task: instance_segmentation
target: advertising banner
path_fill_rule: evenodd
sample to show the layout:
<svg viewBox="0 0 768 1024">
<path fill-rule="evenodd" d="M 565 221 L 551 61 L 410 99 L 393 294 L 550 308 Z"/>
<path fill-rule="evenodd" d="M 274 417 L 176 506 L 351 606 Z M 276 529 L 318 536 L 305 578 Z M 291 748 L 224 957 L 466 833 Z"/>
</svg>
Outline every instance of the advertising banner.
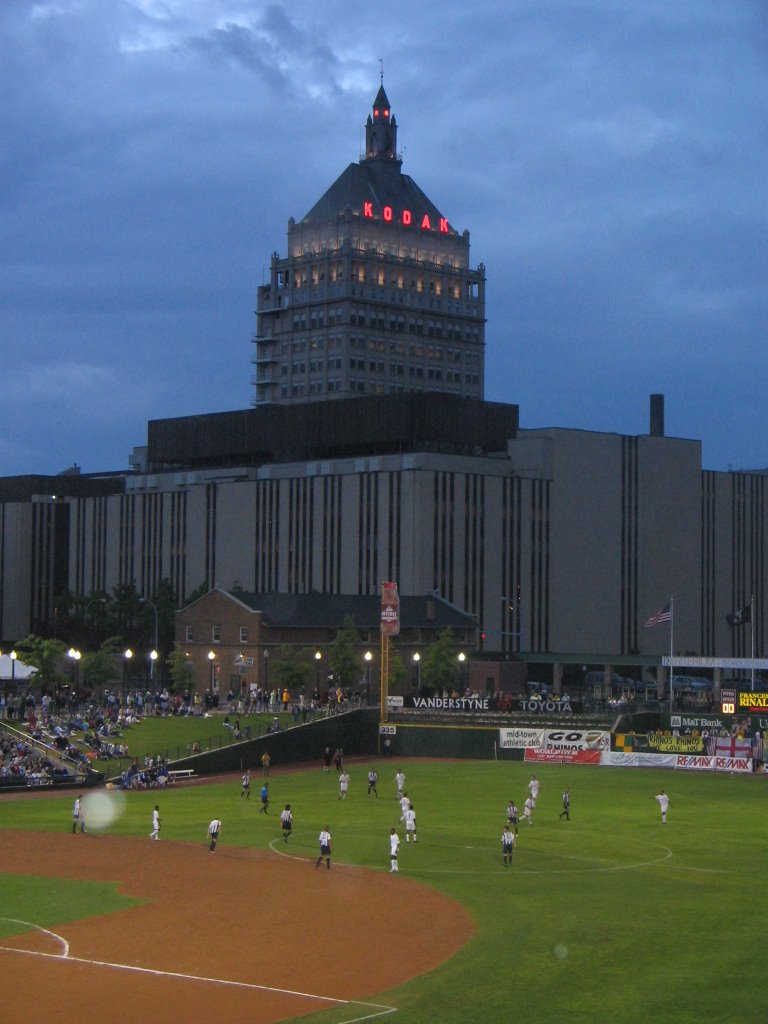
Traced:
<svg viewBox="0 0 768 1024">
<path fill-rule="evenodd" d="M 675 763 L 675 768 L 689 770 L 714 770 L 715 757 L 703 755 L 677 755 Z"/>
<path fill-rule="evenodd" d="M 572 713 L 581 709 L 581 702 L 572 700 L 569 696 L 565 695 L 561 697 L 528 697 L 520 698 L 518 702 L 521 710 L 525 712 L 540 713 Z"/>
<path fill-rule="evenodd" d="M 762 692 L 742 691 L 738 693 L 737 712 L 743 712 L 758 713 L 768 711 L 768 692 Z"/>
<path fill-rule="evenodd" d="M 381 633 L 389 637 L 397 636 L 400 632 L 399 609 L 399 596 L 396 582 L 386 581 L 382 583 L 381 606 Z"/>
<path fill-rule="evenodd" d="M 676 765 L 677 755 L 671 754 L 656 754 L 645 752 L 624 752 L 614 751 L 602 751 L 600 763 L 604 766 L 633 767 L 672 768 Z"/>
<path fill-rule="evenodd" d="M 500 735 L 499 744 L 500 749 L 516 749 L 537 748 L 542 746 L 544 742 L 544 731 L 540 730 L 521 728 L 502 728 L 498 731 Z"/>
<path fill-rule="evenodd" d="M 565 749 L 549 748 L 545 749 L 539 748 L 527 748 L 525 752 L 525 762 L 548 762 L 574 764 L 592 764 L 599 765 L 601 761 L 601 751 L 596 749 Z"/>
<path fill-rule="evenodd" d="M 692 730 L 722 730 L 728 727 L 725 720 L 721 717 L 712 715 L 700 715 L 672 714 L 670 717 L 670 728 L 679 730 L 683 734 L 688 734 Z"/>
<path fill-rule="evenodd" d="M 489 697 L 446 698 L 438 697 L 404 697 L 405 707 L 412 707 L 417 709 L 456 712 L 488 712 L 490 708 Z"/>
<path fill-rule="evenodd" d="M 547 749 L 562 750 L 601 750 L 610 748 L 610 734 L 604 731 L 596 729 L 585 730 L 571 729 L 561 730 L 544 730 L 542 746 Z"/>
<path fill-rule="evenodd" d="M 715 756 L 714 761 L 714 767 L 715 771 L 724 771 L 740 773 L 751 773 L 753 770 L 753 763 L 751 757 L 741 757 Z"/>
</svg>

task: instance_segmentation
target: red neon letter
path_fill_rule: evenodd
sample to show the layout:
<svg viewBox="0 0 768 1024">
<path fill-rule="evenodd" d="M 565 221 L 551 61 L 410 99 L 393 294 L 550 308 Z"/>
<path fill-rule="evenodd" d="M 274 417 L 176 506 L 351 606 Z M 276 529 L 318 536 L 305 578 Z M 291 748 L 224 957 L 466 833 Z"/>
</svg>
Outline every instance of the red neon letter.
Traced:
<svg viewBox="0 0 768 1024">
<path fill-rule="evenodd" d="M 421 228 L 424 230 L 430 230 L 431 228 L 430 220 L 428 214 L 424 214 L 421 224 Z"/>
<path fill-rule="evenodd" d="M 363 208 L 364 217 L 368 218 L 372 218 L 373 216 L 372 202 L 366 201 Z"/>
<path fill-rule="evenodd" d="M 412 215 L 410 210 L 405 209 L 402 213 L 402 221 L 403 225 L 407 226 L 411 224 L 412 220 Z"/>
<path fill-rule="evenodd" d="M 440 225 L 439 230 L 443 233 L 448 233 L 449 230 L 448 225 L 448 221 L 444 218 L 440 218 Z"/>
<path fill-rule="evenodd" d="M 388 222 L 392 221 L 393 214 L 391 206 L 383 206 L 383 219 Z"/>
</svg>

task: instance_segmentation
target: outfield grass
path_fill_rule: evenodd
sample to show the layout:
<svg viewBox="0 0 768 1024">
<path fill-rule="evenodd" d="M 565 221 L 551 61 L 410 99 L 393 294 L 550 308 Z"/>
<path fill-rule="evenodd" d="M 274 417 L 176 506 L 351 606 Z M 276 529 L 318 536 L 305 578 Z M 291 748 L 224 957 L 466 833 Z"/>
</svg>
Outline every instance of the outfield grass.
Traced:
<svg viewBox="0 0 768 1024">
<path fill-rule="evenodd" d="M 499 840 L 509 798 L 522 805 L 530 769 L 519 762 L 436 762 L 414 759 L 404 765 L 419 827 L 419 844 L 401 847 L 400 870 L 464 904 L 478 926 L 474 938 L 447 964 L 399 989 L 377 995 L 376 1000 L 401 1008 L 396 1018 L 412 1024 L 496 1024 L 518 1018 L 538 1024 L 590 1024 L 610 1020 L 626 1024 L 700 1024 L 704 1021 L 764 1024 L 766 1017 L 763 977 L 764 926 L 768 904 L 765 889 L 767 779 L 713 774 L 540 765 L 535 770 L 542 783 L 533 827 L 522 825 L 512 867 L 502 867 Z M 389 827 L 400 824 L 394 784 L 395 761 L 379 762 L 379 801 L 365 797 L 367 764 L 351 764 L 350 796 L 339 802 L 335 772 L 272 773 L 270 817 L 258 814 L 258 784 L 250 802 L 240 799 L 239 777 L 224 785 L 196 784 L 167 791 L 128 794 L 125 812 L 113 832 L 147 835 L 152 804 L 160 800 L 164 837 L 205 844 L 207 823 L 215 814 L 224 820 L 221 847 L 231 844 L 274 848 L 311 861 L 317 851 L 317 832 L 328 822 L 333 835 L 335 867 L 350 863 L 387 871 Z M 2 800 L 2 819 L 7 828 L 69 830 L 71 800 L 53 794 L 48 800 Z M 294 834 L 287 848 L 280 839 L 279 810 L 288 801 L 294 809 Z M 343 955 L 344 941 L 368 941 L 376 958 L 376 932 L 367 937 L 335 936 L 322 955 Z M 663 827 L 653 795 L 663 786 L 672 797 L 668 823 Z M 559 821 L 560 795 L 566 784 L 572 792 L 572 821 Z M 331 1024 L 345 1017 L 336 1010 L 303 1018 L 306 1024 Z"/>
</svg>

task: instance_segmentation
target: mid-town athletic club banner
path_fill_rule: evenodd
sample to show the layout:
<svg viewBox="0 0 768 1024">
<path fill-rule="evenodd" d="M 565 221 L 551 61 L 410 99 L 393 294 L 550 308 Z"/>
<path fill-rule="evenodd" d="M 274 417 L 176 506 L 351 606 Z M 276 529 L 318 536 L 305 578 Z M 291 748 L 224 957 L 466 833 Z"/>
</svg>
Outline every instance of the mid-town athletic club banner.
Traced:
<svg viewBox="0 0 768 1024">
<path fill-rule="evenodd" d="M 499 731 L 499 745 L 500 749 L 516 749 L 537 748 L 543 746 L 545 734 L 543 730 L 520 728 L 501 728 Z"/>
</svg>

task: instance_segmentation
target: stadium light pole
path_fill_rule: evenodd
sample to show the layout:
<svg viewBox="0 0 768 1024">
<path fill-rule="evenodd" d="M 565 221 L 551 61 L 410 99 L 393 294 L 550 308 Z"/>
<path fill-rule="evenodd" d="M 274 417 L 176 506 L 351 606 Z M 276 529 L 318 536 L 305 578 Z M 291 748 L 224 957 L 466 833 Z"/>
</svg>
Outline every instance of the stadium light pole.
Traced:
<svg viewBox="0 0 768 1024">
<path fill-rule="evenodd" d="M 370 690 L 371 664 L 373 656 L 372 651 L 368 650 L 364 653 L 364 657 L 366 664 L 366 706 L 370 704 Z"/>
<path fill-rule="evenodd" d="M 316 691 L 319 698 L 320 690 L 320 668 L 322 657 L 322 653 L 320 650 L 316 650 L 314 656 L 316 664 Z"/>
<path fill-rule="evenodd" d="M 415 670 L 415 677 L 416 683 L 415 687 L 417 694 L 420 689 L 420 667 L 421 655 L 417 650 L 413 655 L 413 659 Z"/>
<path fill-rule="evenodd" d="M 146 597 L 142 597 L 139 602 L 147 604 L 152 607 L 154 614 L 154 644 L 153 651 L 150 655 L 151 663 L 151 678 L 154 683 L 155 669 L 155 662 L 158 656 L 158 611 L 157 606 L 153 600 Z"/>
<path fill-rule="evenodd" d="M 215 692 L 215 664 L 216 652 L 210 649 L 207 655 L 210 665 L 210 690 L 212 697 Z"/>
<path fill-rule="evenodd" d="M 127 694 L 127 670 L 130 660 L 133 656 L 133 650 L 127 647 L 123 655 L 123 704 L 125 705 Z"/>
</svg>

